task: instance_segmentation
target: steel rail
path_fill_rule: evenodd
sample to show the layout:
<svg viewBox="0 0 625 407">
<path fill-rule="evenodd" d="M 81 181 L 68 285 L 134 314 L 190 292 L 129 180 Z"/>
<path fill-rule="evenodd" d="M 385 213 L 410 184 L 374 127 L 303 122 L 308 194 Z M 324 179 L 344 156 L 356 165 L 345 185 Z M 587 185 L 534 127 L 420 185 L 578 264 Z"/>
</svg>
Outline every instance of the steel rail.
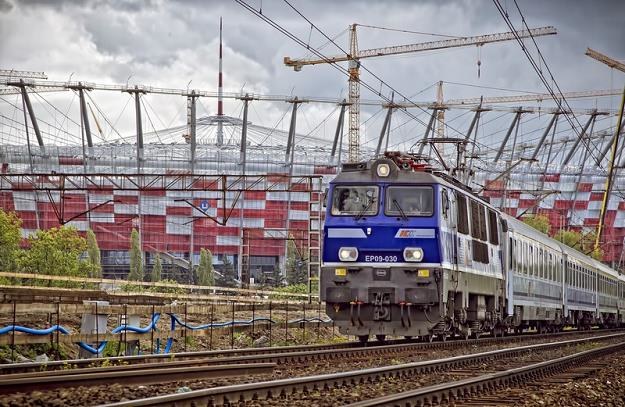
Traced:
<svg viewBox="0 0 625 407">
<path fill-rule="evenodd" d="M 530 365 L 447 383 L 425 387 L 414 390 L 349 404 L 348 407 L 391 406 L 418 406 L 445 403 L 467 398 L 477 393 L 490 393 L 494 390 L 513 386 L 518 387 L 528 381 L 535 381 L 546 376 L 550 376 L 573 367 L 577 367 L 581 363 L 625 349 L 625 342 L 610 345 Z"/>
<path fill-rule="evenodd" d="M 287 363 L 314 360 L 328 360 L 365 354 L 381 356 L 395 354 L 413 350 L 417 351 L 479 345 L 486 345 L 502 342 L 514 343 L 529 339 L 547 338 L 577 334 L 585 334 L 590 332 L 570 331 L 553 334 L 529 334 L 501 337 L 488 337 L 466 340 L 459 339 L 446 342 L 412 342 L 405 340 L 369 343 L 365 347 L 359 342 L 351 342 L 329 345 L 317 345 L 287 346 L 271 348 L 253 348 L 189 352 L 90 359 L 81 359 L 34 363 L 17 363 L 0 365 L 0 374 L 15 376 L 30 372 L 40 374 L 45 371 L 52 372 L 59 372 L 63 375 L 80 373 L 93 368 L 97 369 L 99 364 L 108 364 L 107 369 L 129 370 L 128 366 L 149 369 L 165 364 L 169 366 L 191 366 L 204 363 L 221 364 L 264 362 Z M 601 333 L 613 332 L 608 330 Z"/>
<path fill-rule="evenodd" d="M 624 333 L 572 340 L 544 344 L 528 345 L 519 347 L 419 362 L 352 371 L 262 382 L 225 386 L 193 391 L 181 394 L 171 394 L 127 401 L 105 404 L 108 407 L 151 406 L 173 406 L 222 405 L 248 400 L 267 399 L 293 393 L 321 389 L 354 385 L 375 381 L 385 378 L 393 377 L 400 378 L 406 376 L 412 376 L 422 373 L 430 373 L 448 369 L 456 368 L 488 360 L 497 359 L 523 354 L 530 351 L 543 350 L 570 345 L 576 345 L 584 342 L 625 337 Z"/>
<path fill-rule="evenodd" d="M 271 373 L 276 366 L 276 363 L 254 363 L 250 364 L 237 364 L 171 368 L 167 367 L 126 371 L 109 371 L 68 375 L 36 376 L 17 378 L 6 378 L 0 379 L 0 394 L 4 394 L 45 390 L 59 388 L 82 386 L 111 385 L 115 383 L 127 385 L 136 384 L 154 384 L 174 381 L 191 380 Z"/>
<path fill-rule="evenodd" d="M 225 364 L 255 362 L 271 362 L 284 363 L 320 359 L 333 359 L 344 357 L 355 356 L 362 353 L 372 355 L 386 355 L 399 353 L 411 350 L 424 350 L 450 348 L 461 346 L 487 345 L 502 342 L 514 343 L 529 339 L 550 338 L 575 334 L 619 332 L 623 330 L 616 329 L 603 331 L 570 331 L 551 334 L 526 334 L 502 337 L 483 337 L 479 339 L 464 340 L 460 339 L 446 342 L 434 342 L 428 343 L 403 340 L 367 343 L 365 347 L 359 342 L 348 342 L 339 344 L 325 345 L 286 346 L 269 348 L 252 348 L 158 354 L 114 357 L 108 358 L 66 360 L 62 361 L 19 363 L 0 365 L 0 374 L 11 375 L 30 372 L 59 371 L 78 373 L 88 368 L 96 367 L 100 364 L 117 365 L 135 365 L 144 366 L 148 364 L 160 365 L 166 363 L 170 366 L 173 361 L 179 362 L 186 361 L 182 365 L 189 366 L 200 363 L 218 363 Z"/>
</svg>

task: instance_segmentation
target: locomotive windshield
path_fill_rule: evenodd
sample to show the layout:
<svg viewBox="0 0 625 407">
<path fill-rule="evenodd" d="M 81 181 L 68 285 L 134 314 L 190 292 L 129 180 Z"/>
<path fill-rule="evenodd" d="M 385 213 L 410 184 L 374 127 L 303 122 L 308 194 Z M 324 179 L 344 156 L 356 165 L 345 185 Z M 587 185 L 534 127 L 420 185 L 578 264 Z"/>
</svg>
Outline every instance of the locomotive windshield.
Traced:
<svg viewBox="0 0 625 407">
<path fill-rule="evenodd" d="M 355 216 L 375 215 L 378 210 L 378 202 L 379 188 L 376 186 L 350 186 L 342 185 L 334 187 L 332 207 L 331 211 L 332 215 Z"/>
<path fill-rule="evenodd" d="M 400 186 L 387 187 L 385 210 L 385 214 L 393 216 L 431 216 L 433 213 L 433 191 L 432 187 Z"/>
</svg>

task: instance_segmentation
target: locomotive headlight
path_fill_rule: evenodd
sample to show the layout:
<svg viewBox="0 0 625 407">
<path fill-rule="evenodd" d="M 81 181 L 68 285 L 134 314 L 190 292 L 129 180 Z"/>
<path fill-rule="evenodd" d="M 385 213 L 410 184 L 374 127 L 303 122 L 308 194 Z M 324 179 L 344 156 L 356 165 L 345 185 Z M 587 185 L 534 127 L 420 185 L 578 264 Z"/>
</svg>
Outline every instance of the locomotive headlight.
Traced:
<svg viewBox="0 0 625 407">
<path fill-rule="evenodd" d="M 339 259 L 342 261 L 356 261 L 358 257 L 358 252 L 357 248 L 353 247 L 341 247 L 339 250 L 338 255 L 339 253 Z"/>
<path fill-rule="evenodd" d="M 422 249 L 420 248 L 405 248 L 404 251 L 404 259 L 409 262 L 420 262 L 423 258 L 424 254 Z"/>
<path fill-rule="evenodd" d="M 388 163 L 382 163 L 377 166 L 377 175 L 380 177 L 386 177 L 388 176 L 390 172 L 390 168 Z"/>
</svg>

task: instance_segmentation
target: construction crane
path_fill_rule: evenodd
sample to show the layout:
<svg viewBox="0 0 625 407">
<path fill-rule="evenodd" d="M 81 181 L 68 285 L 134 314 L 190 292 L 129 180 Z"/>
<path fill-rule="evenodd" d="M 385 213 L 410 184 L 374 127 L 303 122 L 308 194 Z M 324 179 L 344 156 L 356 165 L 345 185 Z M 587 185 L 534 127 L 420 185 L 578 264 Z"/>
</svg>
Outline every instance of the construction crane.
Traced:
<svg viewBox="0 0 625 407">
<path fill-rule="evenodd" d="M 624 87 L 619 111 L 619 115 L 615 129 L 614 141 L 612 145 L 611 155 L 608 166 L 608 173 L 606 180 L 605 189 L 602 202 L 594 247 L 594 251 L 598 251 L 602 231 L 608 206 L 609 197 L 611 192 L 615 170 L 617 152 L 619 147 L 619 138 L 622 131 L 622 123 L 625 106 L 625 89 Z M 625 72 L 625 64 L 618 61 L 594 50 L 587 48 L 586 55 L 612 68 Z"/>
<path fill-rule="evenodd" d="M 487 43 L 500 42 L 530 37 L 556 34 L 556 29 L 550 26 L 526 30 L 468 37 L 463 37 L 455 39 L 403 45 L 363 50 L 358 50 L 358 45 L 356 29 L 358 25 L 353 23 L 350 27 L 349 54 L 328 57 L 321 59 L 292 59 L 286 56 L 283 61 L 286 66 L 293 67 L 295 71 L 300 71 L 303 66 L 329 63 L 348 62 L 349 104 L 349 148 L 349 161 L 353 162 L 359 159 L 360 94 L 360 60 L 366 58 L 403 54 L 431 50 L 474 45 L 481 46 Z"/>
<path fill-rule="evenodd" d="M 7 77 L 11 79 L 22 78 L 27 79 L 25 78 L 32 79 L 48 79 L 47 75 L 43 72 L 25 71 L 11 69 L 11 70 L 4 69 L 0 69 L 0 77 Z"/>
<path fill-rule="evenodd" d="M 625 72 L 625 63 L 620 62 L 601 53 L 590 48 L 588 48 L 584 54 L 596 60 L 605 64 L 611 68 L 613 68 L 623 72 Z"/>
<path fill-rule="evenodd" d="M 442 106 L 476 105 L 481 103 L 486 104 L 506 103 L 529 102 L 541 102 L 547 100 L 552 100 L 552 95 L 548 93 L 535 93 L 537 94 L 514 95 L 495 96 L 491 97 L 458 99 L 450 99 L 444 102 Z M 602 90 L 576 91 L 572 92 L 565 92 L 560 95 L 566 99 L 581 98 L 587 98 L 620 95 L 621 89 L 604 89 Z M 408 104 L 405 104 L 405 107 L 412 107 Z"/>
</svg>

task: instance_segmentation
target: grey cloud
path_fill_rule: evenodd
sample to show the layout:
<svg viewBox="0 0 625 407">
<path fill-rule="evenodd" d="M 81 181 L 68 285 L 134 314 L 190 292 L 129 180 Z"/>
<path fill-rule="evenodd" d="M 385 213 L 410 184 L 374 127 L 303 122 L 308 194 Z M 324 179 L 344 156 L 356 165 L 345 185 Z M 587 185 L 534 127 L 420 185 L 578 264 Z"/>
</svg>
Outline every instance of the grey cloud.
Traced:
<svg viewBox="0 0 625 407">
<path fill-rule="evenodd" d="M 6 13 L 10 12 L 13 8 L 13 4 L 7 0 L 0 0 L 0 12 L 5 13 Z"/>
</svg>

